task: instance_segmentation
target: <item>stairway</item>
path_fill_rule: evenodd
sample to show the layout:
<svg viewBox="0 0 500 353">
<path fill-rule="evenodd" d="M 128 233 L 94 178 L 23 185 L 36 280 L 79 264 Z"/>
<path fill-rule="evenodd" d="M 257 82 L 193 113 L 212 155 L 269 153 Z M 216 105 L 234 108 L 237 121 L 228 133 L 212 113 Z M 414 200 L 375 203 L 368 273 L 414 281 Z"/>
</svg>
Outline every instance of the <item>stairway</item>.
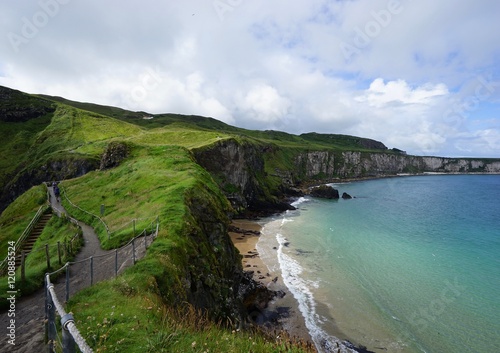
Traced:
<svg viewBox="0 0 500 353">
<path fill-rule="evenodd" d="M 38 222 L 33 229 L 22 245 L 22 249 L 25 253 L 25 256 L 29 254 L 38 238 L 41 234 L 46 225 L 52 216 L 52 212 L 48 211 L 41 216 Z M 16 259 L 16 267 L 20 266 L 21 262 L 21 258 L 19 255 Z"/>
</svg>

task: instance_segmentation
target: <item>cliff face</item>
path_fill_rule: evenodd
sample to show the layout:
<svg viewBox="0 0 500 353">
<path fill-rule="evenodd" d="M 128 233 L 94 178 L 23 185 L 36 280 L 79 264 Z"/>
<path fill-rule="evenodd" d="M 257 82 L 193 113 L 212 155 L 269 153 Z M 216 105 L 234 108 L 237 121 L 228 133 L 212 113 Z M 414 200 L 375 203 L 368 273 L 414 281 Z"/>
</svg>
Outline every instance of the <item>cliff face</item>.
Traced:
<svg viewBox="0 0 500 353">
<path fill-rule="evenodd" d="M 266 179 L 265 162 L 264 156 L 268 152 L 269 146 L 259 145 L 247 142 L 240 142 L 234 139 L 227 139 L 210 146 L 193 151 L 196 161 L 211 174 L 224 192 L 226 196 L 231 203 L 235 211 L 240 212 L 247 210 L 272 209 L 278 211 L 282 211 L 290 208 L 286 204 L 279 201 Z"/>
<path fill-rule="evenodd" d="M 99 168 L 99 161 L 87 158 L 79 158 L 65 159 L 61 159 L 48 161 L 41 165 L 24 170 L 16 174 L 9 183 L 2 188 L 0 195 L 0 213 L 14 200 L 20 195 L 35 185 L 38 185 L 44 182 L 54 180 L 63 180 L 84 175 L 90 171 Z"/>
<path fill-rule="evenodd" d="M 334 178 L 354 178 L 375 176 L 392 175 L 403 173 L 422 173 L 426 172 L 447 173 L 500 173 L 500 161 L 484 159 L 466 159 L 412 156 L 400 154 L 382 153 L 348 152 L 332 152 L 322 151 L 320 152 L 309 152 L 299 154 L 296 158 L 296 164 L 299 168 L 303 168 L 302 174 L 309 178 L 323 179 Z"/>
<path fill-rule="evenodd" d="M 216 317 L 240 320 L 244 312 L 241 294 L 245 290 L 241 287 L 244 276 L 241 262 L 241 258 L 228 235 L 227 230 L 228 220 L 227 215 L 228 207 L 220 197 L 213 193 L 201 189 L 202 185 L 196 190 L 189 191 L 186 196 L 186 204 L 189 209 L 188 223 L 190 227 L 188 234 L 189 249 L 186 254 L 187 260 L 181 281 L 185 292 L 185 299 L 197 308 L 206 310 Z"/>
<path fill-rule="evenodd" d="M 211 173 L 231 201 L 236 210 L 259 207 L 276 211 L 277 200 L 284 195 L 290 195 L 293 188 L 305 182 L 324 182 L 335 179 L 371 177 L 394 175 L 404 173 L 423 173 L 427 172 L 444 173 L 500 173 L 500 161 L 489 159 L 468 159 L 414 156 L 401 153 L 342 151 L 299 151 L 270 145 L 260 146 L 248 142 L 242 143 L 232 139 L 222 141 L 202 150 L 194 152 L 197 162 Z"/>
</svg>

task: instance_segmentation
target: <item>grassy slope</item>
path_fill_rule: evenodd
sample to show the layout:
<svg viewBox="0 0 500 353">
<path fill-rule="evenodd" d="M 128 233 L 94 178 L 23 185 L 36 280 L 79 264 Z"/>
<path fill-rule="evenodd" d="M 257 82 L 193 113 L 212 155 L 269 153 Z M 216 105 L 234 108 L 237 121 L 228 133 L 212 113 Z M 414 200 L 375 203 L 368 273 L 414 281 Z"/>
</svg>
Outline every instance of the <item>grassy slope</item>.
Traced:
<svg viewBox="0 0 500 353">
<path fill-rule="evenodd" d="M 105 171 L 94 171 L 80 178 L 66 181 L 62 184 L 70 199 L 78 206 L 97 214 L 102 203 L 107 207 L 104 219 L 113 233 L 110 240 L 102 230 L 100 236 L 104 247 L 111 248 L 124 243 L 133 236 L 131 227 L 124 227 L 134 218 L 151 219 L 159 215 L 161 224 L 159 237 L 149 250 L 146 257 L 117 280 L 102 283 L 73 297 L 70 307 L 77 317 L 91 317 L 91 323 L 83 331 L 94 346 L 126 352 L 144 351 L 160 351 L 153 347 L 159 342 L 173 351 L 185 351 L 197 341 L 201 350 L 206 342 L 212 351 L 247 351 L 251 342 L 254 351 L 282 351 L 279 344 L 267 342 L 261 337 L 255 347 L 248 334 L 233 334 L 210 325 L 197 330 L 187 322 L 179 324 L 172 313 L 165 316 L 170 307 L 164 303 L 182 301 L 182 284 L 179 279 L 185 269 L 190 267 L 189 258 L 201 257 L 206 259 L 204 271 L 216 271 L 217 257 L 213 251 L 197 245 L 186 236 L 196 231 L 196 221 L 189 212 L 188 205 L 202 201 L 219 212 L 226 213 L 229 206 L 211 176 L 193 161 L 189 149 L 202 148 L 222 139 L 232 138 L 262 145 L 275 145 L 285 163 L 290 163 L 296 151 L 328 149 L 328 145 L 320 141 L 309 141 L 299 136 L 273 131 L 251 131 L 232 127 L 214 119 L 170 114 L 158 116 L 151 120 L 142 119 L 143 113 L 132 113 L 117 108 L 65 101 L 59 100 L 56 111 L 33 129 L 29 141 L 21 152 L 26 152 L 26 160 L 33 168 L 51 159 L 75 156 L 98 158 L 110 141 L 123 141 L 130 146 L 131 154 L 119 167 Z M 96 221 L 89 218 L 66 203 L 67 207 L 76 217 L 91 223 Z M 0 233 L 0 242 L 16 237 L 17 229 Z M 22 205 L 41 199 L 27 193 L 18 203 Z M 11 146 L 0 147 L 7 150 L 11 162 L 15 155 Z M 32 208 L 24 210 L 15 210 L 14 214 L 30 214 Z M 19 130 L 10 133 L 19 135 L 23 127 L 18 125 Z M 221 341 L 212 339 L 216 336 L 227 337 Z M 1 217 L 8 217 L 11 211 L 6 210 Z M 18 230 L 24 228 L 19 221 Z M 117 318 L 123 314 L 125 319 Z"/>
<path fill-rule="evenodd" d="M 8 180 L 9 176 L 19 167 L 28 163 L 28 154 L 38 134 L 46 128 L 50 123 L 53 114 L 46 115 L 46 116 L 21 123 L 17 122 L 8 122 L 0 121 L 0 138 L 2 142 L 0 145 L 0 154 L 3 156 L 0 159 L 0 185 L 4 185 Z"/>
<path fill-rule="evenodd" d="M 94 172 L 80 178 L 64 182 L 63 186 L 72 200 L 84 208 L 97 209 L 102 199 L 110 206 L 104 219 L 110 223 L 144 215 L 159 214 L 161 223 L 159 237 L 150 248 L 146 257 L 116 280 L 104 282 L 83 291 L 71 299 L 69 308 L 80 320 L 82 334 L 93 347 L 108 351 L 131 352 L 146 352 L 223 351 L 285 352 L 285 345 L 251 333 L 235 332 L 219 327 L 205 319 L 203 315 L 180 316 L 166 304 L 183 302 L 182 285 L 179 281 L 186 269 L 194 265 L 188 260 L 197 257 L 208 259 L 204 266 L 212 266 L 217 263 L 212 250 L 200 248 L 191 238 L 196 222 L 189 213 L 186 206 L 191 202 L 206 200 L 216 209 L 227 210 L 228 205 L 210 176 L 192 160 L 188 149 L 176 146 L 139 146 L 135 145 L 129 158 L 113 170 Z M 105 245 L 118 245 L 113 237 L 110 242 L 104 239 Z M 296 347 L 288 351 L 307 351 Z M 216 272 L 218 268 L 209 268 L 208 272 Z M 131 234 L 120 239 L 125 241 Z"/>
<path fill-rule="evenodd" d="M 16 241 L 31 221 L 41 206 L 48 202 L 47 201 L 46 186 L 40 185 L 32 188 L 18 198 L 6 209 L 0 215 L 0 257 L 3 261 L 7 252 L 7 241 Z"/>
</svg>

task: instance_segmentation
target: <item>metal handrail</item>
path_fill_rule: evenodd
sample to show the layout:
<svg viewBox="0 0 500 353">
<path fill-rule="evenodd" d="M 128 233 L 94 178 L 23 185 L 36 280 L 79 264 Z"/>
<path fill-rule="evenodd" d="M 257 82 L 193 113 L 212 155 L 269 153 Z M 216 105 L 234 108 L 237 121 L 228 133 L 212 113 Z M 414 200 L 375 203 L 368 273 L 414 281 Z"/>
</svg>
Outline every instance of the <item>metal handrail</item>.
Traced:
<svg viewBox="0 0 500 353">
<path fill-rule="evenodd" d="M 48 273 L 46 276 L 47 290 L 50 294 L 50 298 L 61 318 L 62 329 L 66 330 L 70 333 L 74 341 L 78 346 L 82 353 L 93 353 L 93 351 L 78 330 L 72 316 L 65 312 L 64 308 L 58 299 L 56 293 L 54 289 L 54 285 L 50 281 L 50 276 Z"/>
<path fill-rule="evenodd" d="M 46 324 L 49 342 L 49 352 L 53 352 L 54 345 L 53 341 L 59 337 L 55 328 L 55 322 L 54 307 L 61 317 L 62 335 L 62 344 L 64 352 L 74 352 L 74 345 L 77 344 L 81 352 L 86 353 L 94 353 L 83 337 L 76 326 L 72 313 L 67 313 L 57 297 L 55 290 L 54 285 L 50 280 L 50 276 L 57 274 L 68 268 L 73 264 L 83 262 L 100 256 L 91 257 L 77 262 L 68 262 L 61 268 L 51 273 L 46 273 L 45 277 L 46 289 Z M 140 235 L 135 237 L 125 245 L 116 251 L 123 249 L 131 244 L 133 245 L 135 240 L 143 236 L 148 237 L 148 235 L 145 229 Z M 150 235 L 154 238 L 158 237 L 159 227 L 159 222 L 157 217 L 156 230 Z M 67 276 L 66 289 L 66 301 L 69 297 L 68 277 Z M 133 254 L 134 262 L 135 264 L 135 254 Z M 91 274 L 91 286 L 92 284 L 92 272 Z M 100 255 L 107 256 L 111 254 Z M 115 263 L 115 272 L 117 268 Z"/>
<path fill-rule="evenodd" d="M 48 205 L 42 205 L 40 207 L 35 215 L 16 242 L 14 246 L 15 252 L 15 256 L 17 256 L 21 246 L 29 235 L 30 235 L 33 229 L 38 222 L 42 216 L 50 206 Z M 0 263 L 0 273 L 3 273 L 7 264 L 8 256 Z"/>
</svg>

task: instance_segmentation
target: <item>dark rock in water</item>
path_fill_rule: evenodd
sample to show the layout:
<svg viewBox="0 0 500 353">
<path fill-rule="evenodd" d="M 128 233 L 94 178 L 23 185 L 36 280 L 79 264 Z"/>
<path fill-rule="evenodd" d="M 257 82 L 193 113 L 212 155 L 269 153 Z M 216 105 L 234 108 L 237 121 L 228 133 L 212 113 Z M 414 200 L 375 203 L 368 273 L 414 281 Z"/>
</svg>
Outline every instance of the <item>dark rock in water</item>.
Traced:
<svg viewBox="0 0 500 353">
<path fill-rule="evenodd" d="M 331 199 L 340 199 L 338 190 L 333 188 L 333 187 L 326 185 L 321 185 L 321 186 L 311 189 L 310 194 L 311 196 L 320 198 Z"/>
<path fill-rule="evenodd" d="M 342 199 L 352 199 L 352 196 L 348 194 L 345 192 L 342 194 Z"/>
</svg>

